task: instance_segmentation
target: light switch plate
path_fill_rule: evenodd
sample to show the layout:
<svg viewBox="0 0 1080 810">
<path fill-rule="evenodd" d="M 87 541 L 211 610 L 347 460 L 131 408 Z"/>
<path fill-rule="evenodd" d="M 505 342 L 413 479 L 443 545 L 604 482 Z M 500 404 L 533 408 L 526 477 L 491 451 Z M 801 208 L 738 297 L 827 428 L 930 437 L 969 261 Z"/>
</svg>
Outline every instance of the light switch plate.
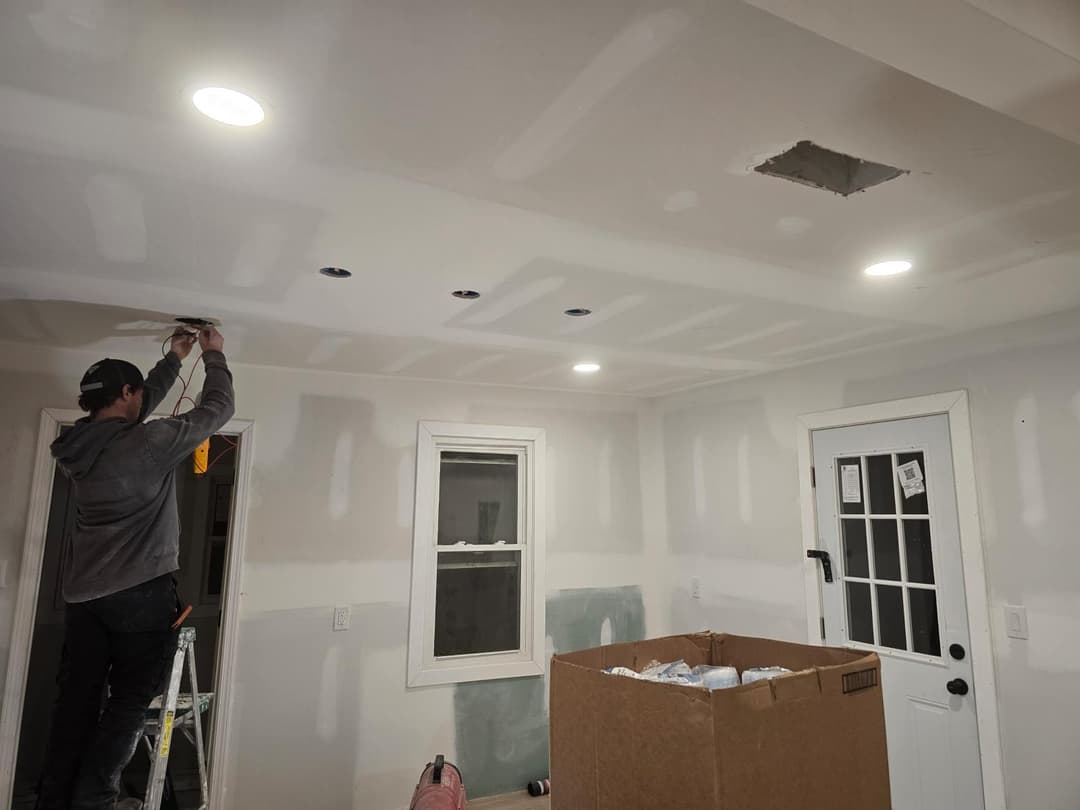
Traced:
<svg viewBox="0 0 1080 810">
<path fill-rule="evenodd" d="M 1025 606 L 1004 605 L 1006 633 L 1008 637 L 1016 639 L 1028 639 L 1029 636 L 1027 615 Z"/>
<path fill-rule="evenodd" d="M 701 583 L 700 578 L 695 576 L 691 580 L 691 597 L 694 599 L 701 599 Z"/>
</svg>

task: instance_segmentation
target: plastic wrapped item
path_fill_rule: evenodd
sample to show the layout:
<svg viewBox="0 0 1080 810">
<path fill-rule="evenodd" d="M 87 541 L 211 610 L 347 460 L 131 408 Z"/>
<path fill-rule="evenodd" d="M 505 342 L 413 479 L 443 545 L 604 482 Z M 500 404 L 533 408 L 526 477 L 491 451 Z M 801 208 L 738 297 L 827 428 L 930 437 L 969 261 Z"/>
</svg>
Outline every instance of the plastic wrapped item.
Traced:
<svg viewBox="0 0 1080 810">
<path fill-rule="evenodd" d="M 604 671 L 611 674 L 662 683 L 668 683 L 710 689 L 728 688 L 738 686 L 740 682 L 738 672 L 733 667 L 701 665 L 691 668 L 683 659 L 674 662 L 666 663 L 651 660 L 639 673 L 626 667 L 612 667 Z"/>
<path fill-rule="evenodd" d="M 699 665 L 693 668 L 692 674 L 700 678 L 702 687 L 712 690 L 736 687 L 740 685 L 740 680 L 738 672 L 734 667 L 726 666 Z"/>
<path fill-rule="evenodd" d="M 770 680 L 782 675 L 790 674 L 792 670 L 777 666 L 767 667 L 747 668 L 742 674 L 742 684 L 744 685 L 764 680 Z"/>
</svg>

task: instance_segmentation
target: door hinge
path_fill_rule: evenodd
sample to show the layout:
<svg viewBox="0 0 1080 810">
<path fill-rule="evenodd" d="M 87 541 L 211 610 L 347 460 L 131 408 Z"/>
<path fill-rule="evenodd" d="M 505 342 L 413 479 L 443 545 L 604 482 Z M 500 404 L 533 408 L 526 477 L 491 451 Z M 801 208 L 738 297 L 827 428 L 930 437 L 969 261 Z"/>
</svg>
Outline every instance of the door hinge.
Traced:
<svg viewBox="0 0 1080 810">
<path fill-rule="evenodd" d="M 812 488 L 816 488 L 816 467 L 812 466 L 810 471 L 811 483 Z"/>
<path fill-rule="evenodd" d="M 825 619 L 823 615 L 820 619 L 820 626 L 821 640 L 824 641 L 826 640 L 826 630 Z"/>
</svg>

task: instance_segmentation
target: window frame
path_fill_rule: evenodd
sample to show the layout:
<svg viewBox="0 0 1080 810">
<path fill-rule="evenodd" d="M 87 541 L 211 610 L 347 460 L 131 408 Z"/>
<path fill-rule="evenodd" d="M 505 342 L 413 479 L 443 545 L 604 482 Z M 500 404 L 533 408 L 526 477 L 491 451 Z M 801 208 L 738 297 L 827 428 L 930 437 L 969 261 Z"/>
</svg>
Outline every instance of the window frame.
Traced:
<svg viewBox="0 0 1080 810">
<path fill-rule="evenodd" d="M 438 422 L 423 420 L 418 424 L 407 686 L 414 687 L 544 675 L 545 668 L 545 534 L 546 434 L 543 428 Z M 521 646 L 517 651 L 486 653 L 436 658 L 434 652 L 440 472 L 442 450 L 476 452 L 511 452 L 519 454 L 518 476 L 519 508 L 518 544 L 513 546 L 446 546 L 442 551 L 499 550 L 521 550 L 520 627 Z"/>
</svg>

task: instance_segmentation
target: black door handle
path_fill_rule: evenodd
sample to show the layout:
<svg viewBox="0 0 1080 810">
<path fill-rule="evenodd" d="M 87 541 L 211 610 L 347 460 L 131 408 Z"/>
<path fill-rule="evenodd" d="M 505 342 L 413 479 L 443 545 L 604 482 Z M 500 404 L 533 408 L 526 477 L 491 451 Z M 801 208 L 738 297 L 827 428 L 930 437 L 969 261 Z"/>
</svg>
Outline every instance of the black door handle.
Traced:
<svg viewBox="0 0 1080 810">
<path fill-rule="evenodd" d="M 824 581 L 831 584 L 834 580 L 830 555 L 827 551 L 812 549 L 806 552 L 808 558 L 820 560 L 823 569 Z"/>
<path fill-rule="evenodd" d="M 960 678 L 958 678 L 948 682 L 946 687 L 948 692 L 954 695 L 963 696 L 967 695 L 969 692 L 969 687 L 966 681 Z"/>
</svg>

